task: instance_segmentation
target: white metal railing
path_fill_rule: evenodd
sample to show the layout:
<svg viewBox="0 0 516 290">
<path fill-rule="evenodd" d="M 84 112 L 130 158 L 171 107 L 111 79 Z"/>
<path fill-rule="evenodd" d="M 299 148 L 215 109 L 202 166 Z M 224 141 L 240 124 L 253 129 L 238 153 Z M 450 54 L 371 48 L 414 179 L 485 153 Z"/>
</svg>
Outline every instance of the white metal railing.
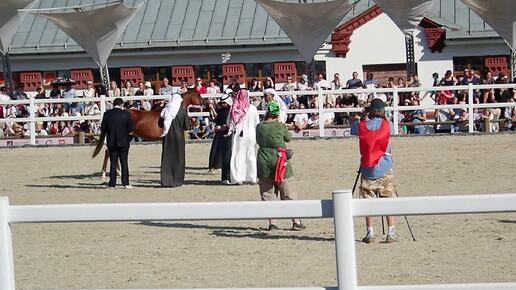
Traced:
<svg viewBox="0 0 516 290">
<path fill-rule="evenodd" d="M 275 218 L 333 218 L 334 220 L 338 288 L 293 288 L 307 290 L 337 289 L 344 290 L 401 290 L 416 289 L 437 290 L 445 289 L 464 290 L 468 289 L 485 290 L 516 290 L 516 283 L 456 284 L 388 286 L 358 286 L 357 277 L 354 218 L 368 216 L 401 215 L 479 214 L 488 213 L 516 212 L 516 194 L 475 195 L 465 196 L 411 197 L 392 199 L 352 199 L 352 190 L 336 190 L 332 196 L 332 200 L 315 200 L 264 202 L 212 202 L 190 203 L 153 203 L 107 204 L 33 205 L 9 205 L 8 197 L 0 197 L 0 290 L 15 290 L 14 263 L 10 225 L 20 223 L 88 222 L 166 221 L 201 220 L 243 220 Z M 292 288 L 275 288 L 279 290 Z"/>
<path fill-rule="evenodd" d="M 516 88 L 516 84 L 498 84 L 494 85 L 477 85 L 438 87 L 418 87 L 363 89 L 356 89 L 305 91 L 277 91 L 279 95 L 299 96 L 306 95 L 316 95 L 318 98 L 318 105 L 316 109 L 292 110 L 287 110 L 288 114 L 303 113 L 319 113 L 319 136 L 324 137 L 325 133 L 324 113 L 352 113 L 361 112 L 364 108 L 323 108 L 324 102 L 324 97 L 329 94 L 339 95 L 346 94 L 358 94 L 389 93 L 393 95 L 392 107 L 387 107 L 386 110 L 393 112 L 394 135 L 399 135 L 400 112 L 416 110 L 461 109 L 467 110 L 468 114 L 468 127 L 469 133 L 475 133 L 474 120 L 474 109 L 493 108 L 516 107 L 516 102 L 504 103 L 474 104 L 473 92 L 477 90 L 498 89 L 505 89 Z M 0 123 L 5 123 L 18 122 L 29 123 L 31 145 L 36 145 L 36 140 L 35 123 L 43 121 L 68 121 L 101 120 L 102 116 L 106 109 L 106 103 L 114 100 L 114 97 L 101 96 L 100 98 L 84 98 L 80 97 L 76 98 L 42 99 L 34 99 L 32 95 L 29 100 L 10 101 L 0 102 L 0 105 L 29 105 L 29 118 L 0 118 Z M 458 91 L 468 91 L 468 104 L 440 105 L 399 106 L 399 98 L 398 93 L 413 92 L 425 93 L 443 91 L 443 90 Z M 87 116 L 51 117 L 35 117 L 36 105 L 47 103 L 79 103 L 94 102 L 100 102 L 101 115 Z M 125 101 L 130 100 L 158 100 L 169 99 L 171 96 L 161 95 L 143 96 L 122 97 Z M 189 116 L 194 117 L 205 116 L 209 116 L 209 112 L 190 112 Z M 223 94 L 203 94 L 202 98 L 219 98 Z M 263 93 L 257 92 L 251 92 L 249 97 L 258 96 L 263 96 Z M 259 111 L 260 114 L 265 114 L 265 111 Z"/>
</svg>

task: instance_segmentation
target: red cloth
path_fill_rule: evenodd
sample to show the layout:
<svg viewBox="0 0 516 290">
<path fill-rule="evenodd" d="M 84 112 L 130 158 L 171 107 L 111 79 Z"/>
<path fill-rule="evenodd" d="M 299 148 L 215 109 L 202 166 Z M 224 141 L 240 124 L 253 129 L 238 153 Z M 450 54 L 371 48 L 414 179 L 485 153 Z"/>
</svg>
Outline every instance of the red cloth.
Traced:
<svg viewBox="0 0 516 290">
<path fill-rule="evenodd" d="M 276 184 L 280 184 L 283 182 L 287 164 L 287 149 L 284 147 L 278 147 L 278 156 L 276 162 L 276 166 L 274 176 L 274 180 Z"/>
<path fill-rule="evenodd" d="M 250 102 L 249 98 L 248 91 L 244 89 L 240 89 L 242 90 L 239 90 L 235 98 L 234 97 L 234 102 L 231 108 L 231 113 L 230 111 L 232 126 L 234 128 L 238 126 L 244 119 L 247 113 L 250 106 Z"/>
<path fill-rule="evenodd" d="M 206 94 L 207 92 L 207 90 L 205 86 L 196 86 L 195 89 L 196 92 L 200 94 Z"/>
<path fill-rule="evenodd" d="M 390 125 L 388 121 L 384 119 L 381 124 L 379 130 L 369 130 L 367 127 L 367 121 L 361 121 L 359 127 L 359 139 L 361 156 L 361 166 L 369 168 L 377 165 L 380 159 L 386 152 L 389 143 L 390 135 Z"/>
</svg>

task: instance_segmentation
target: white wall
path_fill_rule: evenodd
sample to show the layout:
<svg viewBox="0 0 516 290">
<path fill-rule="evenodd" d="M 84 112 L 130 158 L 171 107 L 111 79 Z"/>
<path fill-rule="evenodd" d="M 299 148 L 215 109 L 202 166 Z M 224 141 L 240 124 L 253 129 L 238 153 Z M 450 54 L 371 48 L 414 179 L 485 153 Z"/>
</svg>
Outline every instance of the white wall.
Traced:
<svg viewBox="0 0 516 290">
<path fill-rule="evenodd" d="M 326 58 L 326 67 L 328 76 L 333 76 L 333 74 L 338 72 L 344 81 L 350 78 L 354 71 L 359 73 L 361 79 L 363 75 L 362 65 L 405 63 L 405 46 L 404 37 L 402 33 L 390 19 L 384 13 L 361 27 L 354 31 L 351 37 L 350 49 L 345 58 L 337 57 L 332 53 L 329 53 Z"/>
<path fill-rule="evenodd" d="M 388 64 L 406 63 L 405 46 L 405 39 L 403 34 L 387 15 L 382 14 L 356 30 L 351 37 L 350 50 L 345 58 L 337 57 L 326 47 L 320 51 L 319 59 L 326 61 L 328 79 L 332 79 L 332 75 L 338 72 L 344 81 L 351 77 L 352 72 L 357 71 L 363 79 L 363 65 Z M 458 41 L 447 41 L 446 45 L 442 52 L 432 53 L 427 44 L 426 38 L 423 29 L 419 28 L 414 32 L 415 50 L 415 57 L 417 64 L 419 77 L 423 86 L 432 86 L 432 73 L 437 72 L 441 78 L 446 70 L 453 70 L 453 57 L 466 56 L 505 55 L 509 54 L 509 48 L 501 41 L 496 39 L 485 41 L 474 40 Z"/>
</svg>

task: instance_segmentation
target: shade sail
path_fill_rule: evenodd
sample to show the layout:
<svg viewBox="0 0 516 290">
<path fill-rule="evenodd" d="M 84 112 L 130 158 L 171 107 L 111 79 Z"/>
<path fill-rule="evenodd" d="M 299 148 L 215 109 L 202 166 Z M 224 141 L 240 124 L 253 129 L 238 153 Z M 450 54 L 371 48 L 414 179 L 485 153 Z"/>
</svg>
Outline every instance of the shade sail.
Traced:
<svg viewBox="0 0 516 290">
<path fill-rule="evenodd" d="M 142 5 L 135 7 L 126 7 L 123 2 L 103 8 L 70 12 L 50 12 L 42 10 L 30 10 L 29 13 L 46 17 L 78 43 L 93 59 L 98 65 L 102 67 L 106 66 L 107 60 L 113 48 L 115 43 L 120 37 L 129 22 Z"/>
<path fill-rule="evenodd" d="M 0 0 L 0 51 L 2 54 L 6 54 L 13 38 L 18 28 L 19 23 L 21 22 L 22 14 L 18 12 L 19 9 L 28 8 L 32 7 L 34 0 Z"/>
<path fill-rule="evenodd" d="M 292 3 L 280 2 L 272 0 L 256 0 L 269 14 L 278 24 L 288 36 L 305 60 L 306 62 L 310 62 L 321 46 L 342 19 L 353 8 L 349 5 L 348 0 L 339 0 L 326 2 L 312 3 Z"/>
<path fill-rule="evenodd" d="M 516 2 L 513 0 L 499 0 L 495 1 L 477 0 L 462 0 L 463 3 L 474 11 L 490 25 L 494 31 L 496 31 L 508 44 L 514 51 L 516 48 Z"/>
<path fill-rule="evenodd" d="M 399 27 L 406 36 L 412 36 L 415 28 L 418 26 L 424 17 L 431 8 L 435 0 L 374 0 L 384 13 L 388 15 L 393 22 Z"/>
</svg>

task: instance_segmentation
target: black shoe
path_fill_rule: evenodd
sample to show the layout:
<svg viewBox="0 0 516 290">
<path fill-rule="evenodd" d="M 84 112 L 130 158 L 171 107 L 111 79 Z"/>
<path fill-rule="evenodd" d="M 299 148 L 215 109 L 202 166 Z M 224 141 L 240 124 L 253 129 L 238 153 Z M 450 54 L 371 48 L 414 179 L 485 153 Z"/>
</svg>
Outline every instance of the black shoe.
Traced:
<svg viewBox="0 0 516 290">
<path fill-rule="evenodd" d="M 278 226 L 274 224 L 270 224 L 268 228 L 268 232 L 269 231 L 279 230 L 279 227 Z"/>
<path fill-rule="evenodd" d="M 299 231 L 306 228 L 301 222 L 299 223 L 293 223 L 292 228 L 293 231 Z"/>
</svg>

